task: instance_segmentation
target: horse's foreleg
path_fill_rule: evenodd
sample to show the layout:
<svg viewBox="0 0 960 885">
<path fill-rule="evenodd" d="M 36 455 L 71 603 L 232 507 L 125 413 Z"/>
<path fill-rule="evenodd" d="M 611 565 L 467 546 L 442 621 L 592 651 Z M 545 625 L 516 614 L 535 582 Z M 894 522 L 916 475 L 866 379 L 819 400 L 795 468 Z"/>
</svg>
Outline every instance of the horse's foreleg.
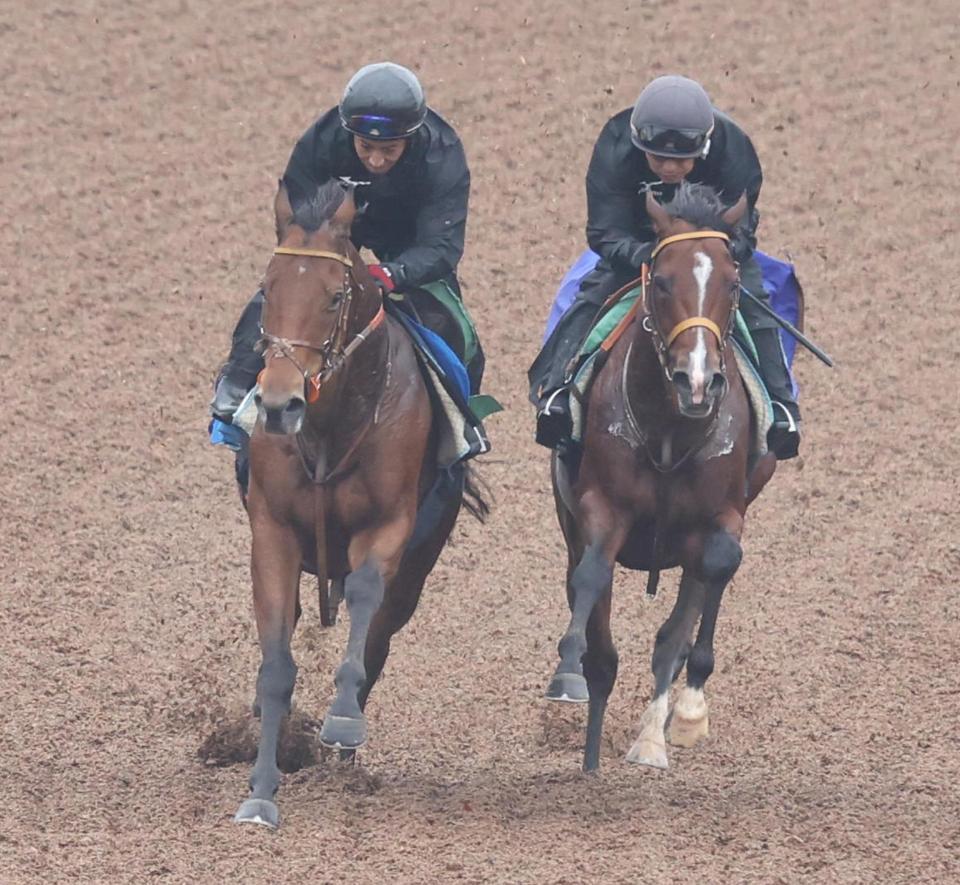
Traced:
<svg viewBox="0 0 960 885">
<path fill-rule="evenodd" d="M 704 583 L 685 567 L 676 603 L 670 615 L 657 634 L 652 661 L 652 668 L 655 680 L 654 696 L 641 718 L 639 735 L 627 754 L 626 761 L 663 769 L 668 767 L 664 730 L 667 718 L 670 687 L 685 662 L 690 649 L 690 641 L 694 627 L 703 607 Z"/>
<path fill-rule="evenodd" d="M 260 710 L 261 731 L 256 762 L 250 779 L 251 797 L 242 804 L 235 817 L 236 822 L 253 822 L 275 827 L 279 825 L 279 812 L 273 801 L 281 776 L 277 763 L 277 747 L 282 718 L 288 714 L 296 675 L 296 668 L 290 650 L 290 642 L 296 618 L 300 560 L 300 549 L 295 535 L 289 528 L 261 522 L 254 522 L 251 560 L 255 613 L 262 656 L 257 682 L 257 704 Z"/>
<path fill-rule="evenodd" d="M 594 542 L 587 547 L 582 558 L 570 575 L 568 582 L 568 595 L 571 605 L 571 619 L 566 632 L 558 644 L 560 660 L 545 696 L 551 700 L 583 703 L 589 700 L 588 684 L 583 674 L 582 658 L 587 649 L 586 629 L 588 620 L 600 598 L 611 591 L 615 552 L 612 556 L 601 543 Z"/>
<path fill-rule="evenodd" d="M 742 552 L 738 538 L 741 522 L 734 519 L 736 534 L 721 529 L 706 538 L 700 568 L 706 588 L 706 597 L 700 626 L 695 643 L 687 662 L 687 681 L 677 698 L 671 716 L 669 735 L 671 744 L 690 748 L 709 733 L 707 704 L 704 696 L 704 685 L 714 668 L 713 640 L 719 610 L 725 588 L 735 573 L 741 560 Z"/>
<path fill-rule="evenodd" d="M 608 698 L 615 682 L 618 668 L 618 656 L 610 632 L 610 619 L 612 594 L 608 591 L 600 597 L 589 619 L 587 626 L 587 649 L 582 659 L 584 675 L 587 681 L 589 693 L 589 708 L 583 770 L 589 772 L 599 768 L 602 726 Z"/>
</svg>

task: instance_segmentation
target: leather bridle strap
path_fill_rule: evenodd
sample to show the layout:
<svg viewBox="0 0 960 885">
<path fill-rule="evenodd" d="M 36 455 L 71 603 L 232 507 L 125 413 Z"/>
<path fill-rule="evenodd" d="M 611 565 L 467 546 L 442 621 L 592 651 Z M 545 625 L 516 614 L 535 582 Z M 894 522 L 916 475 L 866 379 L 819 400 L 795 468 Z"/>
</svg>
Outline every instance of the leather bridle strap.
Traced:
<svg viewBox="0 0 960 885">
<path fill-rule="evenodd" d="M 730 238 L 727 234 L 720 231 L 704 230 L 698 230 L 669 236 L 659 241 L 653 251 L 650 259 L 651 263 L 665 246 L 678 242 L 689 240 L 706 239 L 720 239 L 729 243 Z"/>
<path fill-rule="evenodd" d="M 721 347 L 723 347 L 723 341 L 722 332 L 718 325 L 712 320 L 706 317 L 699 316 L 687 318 L 676 325 L 666 337 L 666 347 L 669 348 L 678 336 L 688 329 L 699 327 L 705 328 L 712 332 L 716 337 Z"/>
<path fill-rule="evenodd" d="M 350 258 L 342 254 L 329 251 L 303 248 L 287 247 L 280 246 L 274 249 L 274 255 L 289 255 L 324 258 L 331 259 L 336 261 L 349 268 L 353 268 L 353 263 Z"/>
</svg>

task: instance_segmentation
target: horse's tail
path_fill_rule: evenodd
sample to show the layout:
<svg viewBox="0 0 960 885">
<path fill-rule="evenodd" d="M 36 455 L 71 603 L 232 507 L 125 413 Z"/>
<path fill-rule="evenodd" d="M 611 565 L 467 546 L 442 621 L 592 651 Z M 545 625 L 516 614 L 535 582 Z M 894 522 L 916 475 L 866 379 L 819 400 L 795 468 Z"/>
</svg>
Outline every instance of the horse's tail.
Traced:
<svg viewBox="0 0 960 885">
<path fill-rule="evenodd" d="M 470 464 L 466 464 L 464 470 L 463 507 L 480 522 L 484 523 L 490 512 L 490 506 L 482 493 L 490 494 L 490 487 L 476 472 Z"/>
</svg>

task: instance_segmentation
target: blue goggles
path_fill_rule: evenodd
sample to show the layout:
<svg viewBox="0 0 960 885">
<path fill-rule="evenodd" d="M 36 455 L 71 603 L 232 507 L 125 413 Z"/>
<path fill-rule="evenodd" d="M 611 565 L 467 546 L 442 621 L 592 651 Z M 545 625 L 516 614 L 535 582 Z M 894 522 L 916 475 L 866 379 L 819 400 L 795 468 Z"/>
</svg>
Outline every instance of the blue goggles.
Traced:
<svg viewBox="0 0 960 885">
<path fill-rule="evenodd" d="M 356 135 L 376 140 L 388 140 L 405 138 L 419 127 L 419 122 L 411 127 L 408 122 L 400 121 L 390 117 L 375 115 L 354 115 L 349 117 L 341 117 L 342 124 L 346 130 Z"/>
</svg>

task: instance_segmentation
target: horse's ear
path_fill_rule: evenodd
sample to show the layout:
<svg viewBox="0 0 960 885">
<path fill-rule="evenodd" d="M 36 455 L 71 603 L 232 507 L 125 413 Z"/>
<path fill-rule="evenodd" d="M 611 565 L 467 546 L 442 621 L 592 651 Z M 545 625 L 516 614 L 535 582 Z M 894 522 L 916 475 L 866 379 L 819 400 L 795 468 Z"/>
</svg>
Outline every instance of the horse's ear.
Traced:
<svg viewBox="0 0 960 885">
<path fill-rule="evenodd" d="M 672 223 L 672 218 L 663 206 L 657 201 L 652 192 L 649 188 L 646 194 L 646 209 L 654 228 L 656 235 L 662 238 L 668 231 Z"/>
<path fill-rule="evenodd" d="M 293 212 L 287 189 L 282 178 L 278 183 L 278 190 L 275 199 L 275 226 L 278 245 L 282 241 L 293 216 Z"/>
<path fill-rule="evenodd" d="M 731 227 L 735 228 L 743 219 L 748 208 L 748 204 L 745 191 L 733 206 L 724 212 L 722 216 L 723 221 Z"/>
<path fill-rule="evenodd" d="M 357 208 L 354 193 L 354 186 L 352 183 L 340 182 L 346 192 L 343 201 L 334 214 L 331 220 L 332 226 L 343 228 L 349 233 L 355 216 L 357 212 Z"/>
</svg>

